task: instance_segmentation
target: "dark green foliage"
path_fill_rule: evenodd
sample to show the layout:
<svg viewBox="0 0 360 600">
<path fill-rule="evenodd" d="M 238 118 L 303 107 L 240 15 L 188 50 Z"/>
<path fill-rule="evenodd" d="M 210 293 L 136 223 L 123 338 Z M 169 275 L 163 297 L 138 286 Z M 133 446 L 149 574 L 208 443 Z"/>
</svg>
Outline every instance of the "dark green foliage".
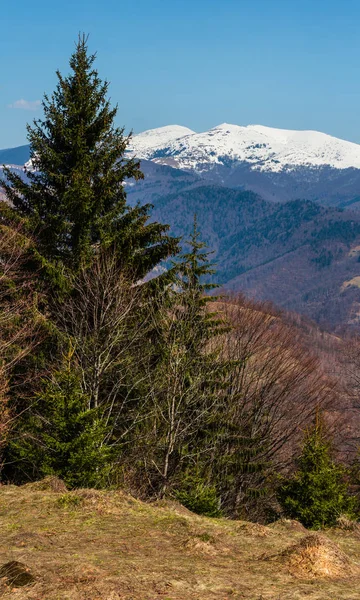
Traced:
<svg viewBox="0 0 360 600">
<path fill-rule="evenodd" d="M 120 266 L 129 268 L 135 278 L 141 278 L 163 259 L 174 253 L 176 249 L 176 240 L 166 235 L 167 226 L 156 223 L 147 223 L 150 205 L 138 206 L 132 209 L 127 206 L 124 180 L 131 178 L 138 179 L 142 177 L 138 162 L 125 157 L 129 137 L 124 136 L 124 129 L 113 126 L 118 107 L 111 108 L 107 95 L 109 83 L 101 81 L 94 67 L 95 55 L 88 54 L 86 37 L 81 35 L 70 61 L 71 74 L 65 78 L 57 71 L 58 84 L 51 97 L 45 95 L 43 103 L 44 117 L 28 127 L 28 137 L 31 147 L 31 158 L 34 169 L 26 171 L 30 182 L 25 182 L 17 175 L 5 168 L 6 179 L 3 183 L 8 199 L 13 203 L 15 210 L 25 218 L 37 241 L 38 250 L 41 256 L 54 263 L 62 263 L 73 268 L 88 260 L 97 245 L 114 246 L 118 253 Z"/>
<path fill-rule="evenodd" d="M 212 252 L 206 251 L 207 245 L 201 241 L 197 223 L 197 218 L 194 214 L 193 229 L 187 242 L 188 251 L 180 255 L 178 263 L 174 263 L 174 267 L 177 272 L 176 284 L 177 288 L 174 298 L 175 305 L 182 305 L 181 312 L 184 316 L 183 320 L 190 329 L 189 341 L 190 345 L 188 350 L 202 355 L 205 346 L 210 339 L 228 330 L 223 321 L 219 319 L 217 313 L 211 311 L 206 307 L 218 298 L 207 294 L 219 286 L 215 283 L 206 283 L 210 275 L 216 274 L 215 266 L 208 260 Z"/>
<path fill-rule="evenodd" d="M 82 497 L 76 495 L 75 496 L 73 492 L 71 493 L 66 493 L 62 495 L 58 498 L 56 502 L 57 506 L 61 507 L 62 508 L 69 509 L 76 508 L 82 505 L 83 501 Z"/>
<path fill-rule="evenodd" d="M 99 410 L 88 408 L 88 398 L 82 391 L 78 374 L 74 365 L 69 362 L 52 376 L 49 382 L 44 382 L 44 388 L 38 395 L 27 417 L 23 418 L 13 433 L 8 454 L 17 465 L 17 478 L 23 481 L 39 478 L 49 475 L 56 475 L 65 481 L 70 487 L 101 487 L 107 483 L 113 457 L 107 442 L 108 428 Z"/>
<path fill-rule="evenodd" d="M 263 514 L 266 509 L 266 497 L 270 493 L 268 480 L 271 473 L 271 465 L 266 457 L 267 442 L 265 434 L 253 434 L 251 430 L 256 416 L 244 413 L 240 419 L 234 413 L 231 406 L 224 405 L 224 409 L 219 411 L 218 418 L 219 433 L 216 446 L 216 458 L 214 466 L 214 475 L 221 493 L 222 505 L 228 514 L 236 518 L 249 518 L 250 514 L 262 520 L 267 517 Z"/>
<path fill-rule="evenodd" d="M 314 426 L 306 432 L 301 454 L 297 460 L 297 472 L 280 488 L 279 499 L 287 517 L 296 519 L 303 523 L 306 527 L 316 529 L 334 526 L 340 515 L 345 514 L 353 518 L 356 505 L 355 498 L 350 495 L 345 479 L 345 470 L 342 466 L 335 463 L 331 456 L 331 447 L 326 435 L 321 418 L 317 417 Z"/>
<path fill-rule="evenodd" d="M 205 483 L 201 477 L 194 475 L 187 476 L 184 476 L 181 486 L 176 490 L 175 495 L 176 499 L 188 509 L 195 513 L 209 517 L 218 518 L 222 516 L 222 513 L 220 509 L 220 499 L 216 487 Z"/>
<path fill-rule="evenodd" d="M 317 264 L 319 268 L 323 268 L 327 267 L 331 265 L 334 259 L 334 256 L 332 252 L 325 249 L 322 249 L 320 253 L 314 258 L 311 260 L 316 264 Z"/>
</svg>

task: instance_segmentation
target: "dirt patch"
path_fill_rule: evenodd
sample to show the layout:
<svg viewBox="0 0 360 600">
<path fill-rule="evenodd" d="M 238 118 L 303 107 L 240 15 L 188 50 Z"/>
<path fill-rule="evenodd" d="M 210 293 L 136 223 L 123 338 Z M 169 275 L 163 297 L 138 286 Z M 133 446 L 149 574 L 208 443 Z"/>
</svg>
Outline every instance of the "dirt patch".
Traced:
<svg viewBox="0 0 360 600">
<path fill-rule="evenodd" d="M 24 564 L 20 562 L 16 561 L 10 561 L 0 567 L 0 578 L 3 578 L 8 586 L 15 587 L 22 587 L 30 585 L 35 582 L 35 578 L 30 571 L 30 569 Z"/>
<path fill-rule="evenodd" d="M 291 570 L 294 575 L 301 577 L 318 577 L 339 578 L 348 577 L 354 574 L 355 567 L 351 562 L 349 557 L 333 542 L 321 534 L 313 534 L 305 537 L 298 543 L 285 550 L 282 554 Z"/>
</svg>

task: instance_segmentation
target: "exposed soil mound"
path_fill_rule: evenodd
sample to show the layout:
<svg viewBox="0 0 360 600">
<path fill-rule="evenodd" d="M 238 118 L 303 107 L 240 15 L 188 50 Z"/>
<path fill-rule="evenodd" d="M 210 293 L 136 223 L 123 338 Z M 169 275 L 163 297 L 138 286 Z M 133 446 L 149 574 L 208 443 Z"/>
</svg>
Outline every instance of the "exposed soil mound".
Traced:
<svg viewBox="0 0 360 600">
<path fill-rule="evenodd" d="M 285 559 L 294 575 L 301 577 L 321 577 L 338 578 L 351 576 L 354 572 L 354 568 L 348 556 L 340 550 L 338 546 L 326 537 L 320 534 L 313 534 L 305 537 L 299 542 L 284 551 L 282 555 Z"/>
<path fill-rule="evenodd" d="M 68 491 L 66 486 L 64 482 L 59 478 L 55 476 L 48 476 L 41 480 L 22 486 L 35 491 L 50 491 L 59 493 L 63 493 Z"/>
<path fill-rule="evenodd" d="M 15 561 L 11 561 L 0 567 L 0 578 L 4 578 L 8 586 L 17 587 L 27 586 L 35 582 L 35 577 L 31 573 L 28 567 L 24 564 L 20 562 Z"/>
</svg>

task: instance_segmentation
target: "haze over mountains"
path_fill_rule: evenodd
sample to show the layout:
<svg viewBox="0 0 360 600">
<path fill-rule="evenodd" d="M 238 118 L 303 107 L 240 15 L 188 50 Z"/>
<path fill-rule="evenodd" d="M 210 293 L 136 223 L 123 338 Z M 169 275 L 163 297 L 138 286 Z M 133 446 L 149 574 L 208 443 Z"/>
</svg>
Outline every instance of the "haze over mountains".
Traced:
<svg viewBox="0 0 360 600">
<path fill-rule="evenodd" d="M 154 205 L 153 218 L 168 222 L 176 235 L 188 235 L 195 211 L 198 215 L 202 236 L 214 251 L 214 259 L 218 265 L 217 279 L 226 289 L 241 290 L 258 299 L 271 300 L 282 306 L 305 314 L 322 324 L 334 327 L 349 325 L 360 326 L 360 196 L 360 145 L 342 140 L 314 131 L 294 131 L 274 129 L 257 125 L 245 127 L 224 124 L 203 133 L 196 133 L 186 127 L 170 126 L 147 131 L 132 137 L 128 154 L 141 159 L 144 181 L 126 183 L 130 203 L 151 201 Z M 29 158 L 29 147 L 22 147 L 0 151 L 0 161 L 22 171 L 22 166 Z"/>
</svg>

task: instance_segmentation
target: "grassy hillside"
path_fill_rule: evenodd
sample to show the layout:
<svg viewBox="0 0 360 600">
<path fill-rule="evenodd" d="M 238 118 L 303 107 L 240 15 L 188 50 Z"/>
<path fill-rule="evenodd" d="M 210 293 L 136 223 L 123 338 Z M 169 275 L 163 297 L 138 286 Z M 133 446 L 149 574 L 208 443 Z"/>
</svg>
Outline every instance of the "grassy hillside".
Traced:
<svg viewBox="0 0 360 600">
<path fill-rule="evenodd" d="M 306 597 L 312 600 L 345 600 L 360 598 L 360 572 L 357 563 L 360 551 L 360 536 L 358 532 L 339 529 L 325 532 L 326 537 L 310 534 L 295 522 L 279 522 L 269 527 L 243 522 L 208 519 L 194 515 L 177 504 L 150 505 L 142 503 L 120 492 L 105 492 L 86 490 L 68 493 L 57 480 L 20 487 L 4 486 L 0 488 L 1 531 L 0 564 L 0 596 L 5 599 L 62 600 L 154 600 L 158 598 L 169 600 L 241 599 L 254 600 L 299 600 Z M 21 587 L 11 584 L 11 574 L 19 565 L 13 565 L 7 570 L 2 566 L 10 561 L 18 561 L 28 568 L 27 585 Z"/>
</svg>

